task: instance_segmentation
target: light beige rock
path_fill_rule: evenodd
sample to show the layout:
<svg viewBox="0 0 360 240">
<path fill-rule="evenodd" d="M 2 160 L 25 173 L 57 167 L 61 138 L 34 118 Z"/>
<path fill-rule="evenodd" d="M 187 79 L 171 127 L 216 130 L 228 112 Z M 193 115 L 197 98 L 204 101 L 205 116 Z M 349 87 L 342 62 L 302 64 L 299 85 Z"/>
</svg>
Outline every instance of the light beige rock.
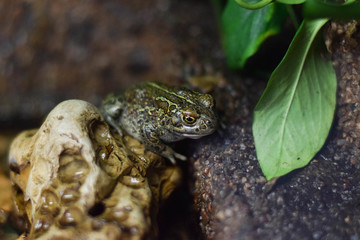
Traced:
<svg viewBox="0 0 360 240">
<path fill-rule="evenodd" d="M 118 135 L 111 133 L 108 126 L 96 107 L 84 101 L 78 100 L 69 100 L 59 104 L 47 117 L 40 129 L 25 131 L 16 137 L 11 146 L 9 156 L 10 174 L 14 187 L 15 209 L 19 216 L 27 218 L 24 227 L 29 233 L 29 238 L 46 239 L 53 239 L 58 236 L 64 239 L 152 239 L 156 237 L 157 230 L 155 221 L 160 203 L 165 200 L 180 181 L 180 170 L 160 157 L 150 152 L 145 152 L 144 146 L 137 141 L 129 137 L 122 138 Z"/>
</svg>

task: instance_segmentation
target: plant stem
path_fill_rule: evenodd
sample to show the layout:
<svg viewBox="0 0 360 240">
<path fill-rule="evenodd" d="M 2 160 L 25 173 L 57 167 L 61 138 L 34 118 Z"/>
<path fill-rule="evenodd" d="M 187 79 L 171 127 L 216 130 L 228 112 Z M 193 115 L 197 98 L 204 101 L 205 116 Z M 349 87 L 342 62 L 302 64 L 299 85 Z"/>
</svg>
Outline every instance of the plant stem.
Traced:
<svg viewBox="0 0 360 240">
<path fill-rule="evenodd" d="M 235 0 L 240 6 L 247 9 L 254 10 L 264 7 L 269 4 L 273 2 L 273 0 L 262 0 L 259 2 L 252 4 L 246 2 L 242 0 Z"/>
<path fill-rule="evenodd" d="M 295 30 L 297 30 L 298 29 L 300 25 L 299 26 L 299 22 L 294 11 L 293 7 L 289 5 L 286 5 L 286 8 L 288 13 L 293 25 L 294 25 Z"/>
</svg>

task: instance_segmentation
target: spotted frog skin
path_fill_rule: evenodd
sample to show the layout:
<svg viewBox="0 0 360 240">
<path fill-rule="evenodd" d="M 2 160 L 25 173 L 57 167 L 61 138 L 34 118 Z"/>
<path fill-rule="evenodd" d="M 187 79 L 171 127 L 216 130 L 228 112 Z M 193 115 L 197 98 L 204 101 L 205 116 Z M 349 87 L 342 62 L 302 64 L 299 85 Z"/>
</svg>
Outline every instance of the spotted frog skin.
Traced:
<svg viewBox="0 0 360 240">
<path fill-rule="evenodd" d="M 166 144 L 170 142 L 178 141 L 187 138 L 191 138 L 196 139 L 214 132 L 217 126 L 217 118 L 214 109 L 214 102 L 212 97 L 208 94 L 204 94 L 181 87 L 172 87 L 161 83 L 149 82 L 143 82 L 129 89 L 120 95 L 109 95 L 103 103 L 101 110 L 108 123 L 122 136 L 123 130 L 133 137 L 137 139 L 145 145 L 147 149 L 169 159 L 173 163 L 175 163 L 175 159 L 186 160 L 186 157 L 176 152 Z"/>
</svg>

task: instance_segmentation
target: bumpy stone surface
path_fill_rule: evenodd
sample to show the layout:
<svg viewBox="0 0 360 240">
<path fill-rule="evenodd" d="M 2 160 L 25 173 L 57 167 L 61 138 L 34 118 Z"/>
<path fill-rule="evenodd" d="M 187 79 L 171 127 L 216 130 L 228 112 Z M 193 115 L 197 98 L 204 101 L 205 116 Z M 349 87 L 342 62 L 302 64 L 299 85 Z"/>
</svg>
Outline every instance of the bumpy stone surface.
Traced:
<svg viewBox="0 0 360 240">
<path fill-rule="evenodd" d="M 46 239 L 113 239 L 151 239 L 157 236 L 156 218 L 160 202 L 167 198 L 180 180 L 180 172 L 178 168 L 171 165 L 167 166 L 165 160 L 150 152 L 144 152 L 144 146 L 127 136 L 124 141 L 117 135 L 113 136 L 102 117 L 94 106 L 84 101 L 76 100 L 69 100 L 60 104 L 50 113 L 40 129 L 25 131 L 16 137 L 11 146 L 9 157 L 10 173 L 13 186 L 15 209 L 19 219 L 25 219 L 21 227 L 27 232 L 29 238 Z"/>
<path fill-rule="evenodd" d="M 336 127 L 338 130 L 338 145 L 342 147 L 342 149 L 350 150 L 353 155 L 360 155 L 360 66 L 360 22 L 356 21 L 351 21 L 346 23 L 332 22 L 327 29 L 327 41 L 326 41 L 329 51 L 333 53 L 334 64 L 339 81 L 338 90 L 338 98 L 337 123 Z M 359 166 L 360 164 L 359 158 L 355 157 L 352 161 L 356 161 Z"/>
</svg>

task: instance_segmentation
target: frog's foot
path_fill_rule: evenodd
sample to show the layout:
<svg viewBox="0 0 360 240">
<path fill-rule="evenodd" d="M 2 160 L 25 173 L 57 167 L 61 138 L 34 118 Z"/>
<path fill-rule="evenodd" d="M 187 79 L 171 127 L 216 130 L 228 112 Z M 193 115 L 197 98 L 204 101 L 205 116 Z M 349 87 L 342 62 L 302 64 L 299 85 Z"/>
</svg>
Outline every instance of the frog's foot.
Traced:
<svg viewBox="0 0 360 240">
<path fill-rule="evenodd" d="M 174 164 L 176 163 L 176 159 L 178 159 L 184 161 L 187 159 L 186 156 L 180 154 L 175 152 L 172 148 L 165 144 L 156 136 L 155 131 L 153 125 L 145 125 L 143 128 L 144 135 L 145 139 L 142 141 L 146 146 L 147 149 L 168 159 Z"/>
<path fill-rule="evenodd" d="M 177 153 L 170 148 L 168 147 L 166 150 L 161 153 L 161 155 L 170 160 L 172 164 L 175 164 L 176 162 L 175 158 L 176 159 L 178 159 L 182 161 L 186 161 L 187 159 L 187 157 L 181 154 Z"/>
</svg>

